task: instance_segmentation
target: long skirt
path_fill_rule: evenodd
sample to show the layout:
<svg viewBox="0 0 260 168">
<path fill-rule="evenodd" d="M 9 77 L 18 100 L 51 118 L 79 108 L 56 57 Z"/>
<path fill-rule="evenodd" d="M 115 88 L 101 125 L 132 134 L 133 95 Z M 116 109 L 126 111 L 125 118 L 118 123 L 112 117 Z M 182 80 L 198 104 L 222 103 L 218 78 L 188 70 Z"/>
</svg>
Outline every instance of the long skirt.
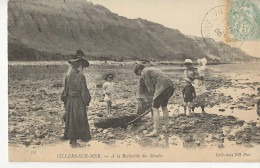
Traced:
<svg viewBox="0 0 260 168">
<path fill-rule="evenodd" d="M 86 105 L 85 107 L 81 97 L 71 97 L 70 99 L 69 97 L 66 106 L 66 122 L 65 126 L 64 139 L 72 139 L 74 140 L 79 139 L 88 141 L 91 140 L 90 130 L 87 116 L 87 112 Z"/>
<path fill-rule="evenodd" d="M 205 103 L 206 93 L 203 93 L 203 94 L 196 96 L 195 100 L 193 101 L 193 105 L 191 106 L 196 107 L 204 106 Z"/>
</svg>

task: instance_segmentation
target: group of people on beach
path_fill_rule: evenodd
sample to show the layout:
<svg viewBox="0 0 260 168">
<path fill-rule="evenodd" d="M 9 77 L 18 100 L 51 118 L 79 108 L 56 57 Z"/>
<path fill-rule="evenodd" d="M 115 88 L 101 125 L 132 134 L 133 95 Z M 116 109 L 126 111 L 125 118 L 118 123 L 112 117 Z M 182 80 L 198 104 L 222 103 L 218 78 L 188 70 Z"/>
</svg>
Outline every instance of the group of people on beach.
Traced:
<svg viewBox="0 0 260 168">
<path fill-rule="evenodd" d="M 91 100 L 91 96 L 86 84 L 86 80 L 83 74 L 83 68 L 89 67 L 89 62 L 84 58 L 85 54 L 82 50 L 77 50 L 76 54 L 73 59 L 68 61 L 70 65 L 70 69 L 65 78 L 65 86 L 61 98 L 66 108 L 66 113 L 62 116 L 65 123 L 64 139 L 69 139 L 71 145 L 77 145 L 77 140 L 80 139 L 83 141 L 87 142 L 91 140 L 90 130 L 87 115 L 87 109 Z M 169 99 L 173 95 L 176 86 L 173 83 L 161 70 L 153 66 L 151 67 L 147 67 L 142 64 L 136 64 L 134 68 L 134 73 L 138 76 L 140 76 L 139 85 L 139 97 L 148 97 L 152 98 L 153 126 L 153 131 L 145 136 L 151 137 L 159 135 L 159 121 L 160 117 L 159 108 L 162 107 L 164 122 L 163 131 L 168 131 L 169 119 L 169 111 L 167 107 Z M 186 83 L 182 93 L 184 101 L 184 112 L 186 116 L 187 106 L 189 110 L 188 116 L 193 114 L 195 107 L 201 106 L 202 113 L 205 113 L 204 109 L 204 105 L 206 93 L 205 80 L 205 69 L 207 61 L 205 58 L 198 60 L 199 68 L 194 67 L 191 59 L 186 59 L 185 62 L 186 69 L 184 73 L 184 79 Z M 114 72 L 104 73 L 103 77 L 106 81 L 103 85 L 102 89 L 103 91 L 104 99 L 107 103 L 107 113 L 111 115 L 111 107 L 114 100 L 114 84 L 113 80 L 115 76 Z"/>
</svg>

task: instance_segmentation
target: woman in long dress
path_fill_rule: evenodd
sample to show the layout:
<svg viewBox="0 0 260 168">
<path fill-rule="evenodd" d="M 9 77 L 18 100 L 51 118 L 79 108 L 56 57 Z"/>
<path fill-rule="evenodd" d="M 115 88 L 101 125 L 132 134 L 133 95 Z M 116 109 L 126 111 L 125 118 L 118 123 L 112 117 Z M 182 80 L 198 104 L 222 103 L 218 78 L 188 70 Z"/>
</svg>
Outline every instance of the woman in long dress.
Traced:
<svg viewBox="0 0 260 168">
<path fill-rule="evenodd" d="M 87 142 L 91 140 L 89 125 L 87 115 L 87 107 L 91 101 L 91 97 L 88 89 L 86 83 L 85 77 L 82 72 L 84 68 L 89 66 L 88 61 L 83 58 L 84 54 L 83 50 L 78 50 L 76 55 L 74 59 L 69 61 L 71 68 L 68 73 L 65 79 L 65 87 L 61 97 L 61 99 L 64 103 L 66 107 L 66 112 L 64 117 L 65 123 L 64 139 L 70 139 L 70 144 L 74 145 L 78 145 L 77 140 L 80 139 Z"/>
</svg>

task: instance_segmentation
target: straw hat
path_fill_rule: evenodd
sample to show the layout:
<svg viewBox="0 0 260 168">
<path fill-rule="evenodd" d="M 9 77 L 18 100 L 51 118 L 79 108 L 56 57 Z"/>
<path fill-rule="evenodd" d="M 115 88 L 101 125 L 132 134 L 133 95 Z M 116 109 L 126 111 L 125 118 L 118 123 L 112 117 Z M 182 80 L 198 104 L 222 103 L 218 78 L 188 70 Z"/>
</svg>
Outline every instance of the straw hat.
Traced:
<svg viewBox="0 0 260 168">
<path fill-rule="evenodd" d="M 190 59 L 185 59 L 185 64 L 192 64 L 192 60 Z"/>
</svg>

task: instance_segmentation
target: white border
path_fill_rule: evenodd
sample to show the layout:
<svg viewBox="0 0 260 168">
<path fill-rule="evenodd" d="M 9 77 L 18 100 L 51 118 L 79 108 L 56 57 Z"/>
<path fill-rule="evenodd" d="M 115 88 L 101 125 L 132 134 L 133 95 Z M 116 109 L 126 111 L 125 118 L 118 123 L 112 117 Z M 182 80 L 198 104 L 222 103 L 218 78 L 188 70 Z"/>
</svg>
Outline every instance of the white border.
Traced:
<svg viewBox="0 0 260 168">
<path fill-rule="evenodd" d="M 102 167 L 115 168 L 113 167 L 123 168 L 121 167 L 128 168 L 139 167 L 148 168 L 155 167 L 166 168 L 181 167 L 186 168 L 190 167 L 195 168 L 228 168 L 232 167 L 241 168 L 248 168 L 250 165 L 250 168 L 260 168 L 260 163 L 150 163 L 138 163 L 134 162 L 130 163 L 90 163 L 82 162 L 78 163 L 74 162 L 42 162 L 8 162 L 8 70 L 7 47 L 7 0 L 0 0 L 0 19 L 1 23 L 0 30 L 0 87 L 0 110 L 1 108 L 0 115 L 0 135 L 1 133 L 0 142 L 0 167 L 4 168 L 8 167 L 12 168 L 15 167 L 28 168 L 32 167 L 43 168 L 50 167 L 61 168 L 74 167 L 78 168 L 95 167 L 97 168 Z"/>
</svg>

